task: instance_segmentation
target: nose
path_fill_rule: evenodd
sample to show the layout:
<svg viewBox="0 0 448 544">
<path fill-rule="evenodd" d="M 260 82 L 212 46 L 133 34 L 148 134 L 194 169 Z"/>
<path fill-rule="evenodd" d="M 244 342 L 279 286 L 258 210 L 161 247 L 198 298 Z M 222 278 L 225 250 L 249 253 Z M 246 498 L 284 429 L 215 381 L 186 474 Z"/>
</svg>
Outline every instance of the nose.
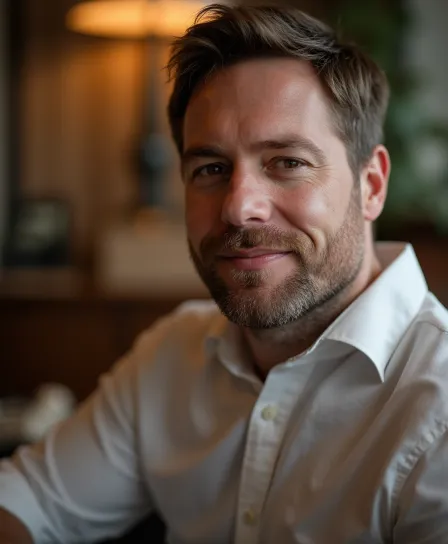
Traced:
<svg viewBox="0 0 448 544">
<path fill-rule="evenodd" d="M 243 172 L 239 172 L 235 168 L 227 186 L 227 190 L 222 208 L 222 221 L 226 224 L 241 227 L 253 223 L 265 223 L 270 219 L 272 207 L 271 200 L 267 190 L 263 183 L 253 174 Z"/>
</svg>

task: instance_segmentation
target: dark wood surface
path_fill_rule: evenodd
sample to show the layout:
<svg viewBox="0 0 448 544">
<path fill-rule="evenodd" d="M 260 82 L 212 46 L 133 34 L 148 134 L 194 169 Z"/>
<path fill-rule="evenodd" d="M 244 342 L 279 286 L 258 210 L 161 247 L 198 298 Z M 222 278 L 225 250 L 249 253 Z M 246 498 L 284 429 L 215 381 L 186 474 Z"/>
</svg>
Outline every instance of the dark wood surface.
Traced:
<svg viewBox="0 0 448 544">
<path fill-rule="evenodd" d="M 116 360 L 130 348 L 139 333 L 153 324 L 156 319 L 168 313 L 190 296 L 162 299 L 145 295 L 103 294 L 87 282 L 68 271 L 26 272 L 9 273 L 0 280 L 0 348 L 2 369 L 0 383 L 0 396 L 16 394 L 29 395 L 42 383 L 50 381 L 63 383 L 72 389 L 79 400 L 83 399 L 95 388 L 100 374 L 106 372 Z"/>
</svg>

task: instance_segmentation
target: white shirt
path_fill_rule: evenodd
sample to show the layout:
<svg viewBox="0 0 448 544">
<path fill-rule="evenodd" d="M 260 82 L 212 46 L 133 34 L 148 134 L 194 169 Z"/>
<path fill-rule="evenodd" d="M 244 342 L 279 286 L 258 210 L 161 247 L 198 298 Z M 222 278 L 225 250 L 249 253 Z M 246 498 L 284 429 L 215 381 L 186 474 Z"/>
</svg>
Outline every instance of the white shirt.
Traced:
<svg viewBox="0 0 448 544">
<path fill-rule="evenodd" d="M 267 544 L 410 543 L 441 544 L 448 542 L 448 313 L 429 292 L 411 246 L 384 244 L 377 249 L 385 270 L 376 281 L 331 325 L 308 351 L 273 368 L 262 384 L 247 363 L 238 330 L 223 317 L 211 301 L 187 303 L 141 336 L 131 351 L 102 381 L 98 390 L 71 420 L 61 426 L 37 447 L 22 449 L 13 461 L 4 462 L 0 474 L 0 504 L 24 520 L 37 542 L 88 542 L 122 532 L 152 509 L 158 509 L 168 526 L 168 541 L 173 544 Z"/>
</svg>

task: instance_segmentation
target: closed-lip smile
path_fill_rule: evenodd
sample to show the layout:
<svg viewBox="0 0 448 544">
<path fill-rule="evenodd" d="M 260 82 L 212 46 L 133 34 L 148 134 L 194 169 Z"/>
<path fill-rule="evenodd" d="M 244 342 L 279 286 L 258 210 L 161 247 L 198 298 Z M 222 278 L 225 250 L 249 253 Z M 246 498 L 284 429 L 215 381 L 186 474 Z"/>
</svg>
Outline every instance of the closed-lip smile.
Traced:
<svg viewBox="0 0 448 544">
<path fill-rule="evenodd" d="M 222 265 L 230 265 L 232 269 L 236 269 L 248 271 L 259 271 L 271 266 L 275 262 L 280 260 L 290 254 L 292 252 L 279 249 L 256 247 L 257 248 L 233 250 L 225 250 L 218 253 L 217 258 Z"/>
<path fill-rule="evenodd" d="M 249 259 L 264 256 L 285 254 L 291 252 L 283 250 L 267 248 L 262 248 L 258 247 L 256 248 L 235 250 L 231 250 L 223 251 L 218 254 L 218 258 L 237 259 Z"/>
</svg>

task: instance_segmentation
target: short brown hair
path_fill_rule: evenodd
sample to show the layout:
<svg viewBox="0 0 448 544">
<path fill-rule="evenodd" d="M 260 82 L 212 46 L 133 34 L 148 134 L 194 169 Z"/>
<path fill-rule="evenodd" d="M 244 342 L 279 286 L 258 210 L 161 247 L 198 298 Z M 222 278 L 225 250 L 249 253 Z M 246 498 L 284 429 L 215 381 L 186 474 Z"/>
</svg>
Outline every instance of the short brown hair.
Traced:
<svg viewBox="0 0 448 544">
<path fill-rule="evenodd" d="M 179 152 L 183 152 L 183 121 L 188 104 L 195 89 L 213 73 L 230 65 L 253 58 L 274 57 L 289 57 L 310 62 L 314 67 L 329 96 L 337 133 L 345 144 L 350 165 L 355 173 L 367 161 L 376 145 L 382 142 L 384 120 L 388 102 L 389 90 L 386 76 L 376 63 L 353 44 L 343 43 L 332 29 L 322 22 L 293 7 L 257 6 L 233 6 L 213 4 L 200 11 L 193 26 L 188 29 L 185 35 L 174 41 L 168 68 L 170 78 L 175 81 L 168 108 L 169 120 L 173 137 Z"/>
</svg>

